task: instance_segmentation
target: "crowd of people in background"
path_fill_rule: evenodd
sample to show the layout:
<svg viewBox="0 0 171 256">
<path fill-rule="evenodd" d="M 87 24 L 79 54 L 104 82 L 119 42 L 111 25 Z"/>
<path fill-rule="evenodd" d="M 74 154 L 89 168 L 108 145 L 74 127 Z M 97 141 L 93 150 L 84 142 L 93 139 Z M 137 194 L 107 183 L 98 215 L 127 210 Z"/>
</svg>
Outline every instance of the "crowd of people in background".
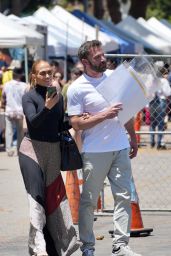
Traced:
<svg viewBox="0 0 171 256">
<path fill-rule="evenodd" d="M 13 60 L 7 52 L 0 51 L 0 127 L 0 144 L 5 144 L 5 149 L 10 157 L 11 156 L 15 155 L 17 150 L 17 144 L 19 144 L 26 128 L 25 120 L 22 116 L 21 112 L 21 99 L 24 92 L 23 89 L 29 90 L 29 85 L 25 83 L 24 64 L 17 60 Z M 162 86 L 156 94 L 150 104 L 147 106 L 135 116 L 134 127 L 138 133 L 144 125 L 148 127 L 151 133 L 149 136 L 149 141 L 151 148 L 166 149 L 166 145 L 164 141 L 164 137 L 162 133 L 155 135 L 155 132 L 160 131 L 165 131 L 168 123 L 171 119 L 171 91 L 170 87 L 171 83 L 171 67 L 169 64 L 160 62 L 162 75 L 164 76 L 161 79 Z M 67 116 L 67 90 L 70 84 L 83 73 L 83 64 L 79 61 L 72 64 L 68 71 L 67 77 L 64 80 L 64 72 L 63 67 L 60 62 L 56 60 L 53 60 L 49 62 L 53 70 L 53 85 L 57 87 L 63 95 L 64 99 L 64 107 Z M 118 66 L 117 61 L 110 58 L 107 61 L 107 68 L 113 70 Z M 18 119 L 10 117 L 14 114 L 9 113 L 11 107 L 15 111 L 19 111 Z M 136 134 L 139 147 L 141 146 L 141 134 Z M 3 114 L 5 110 L 5 125 Z M 12 101 L 11 99 L 12 95 L 15 95 Z M 14 93 L 15 90 L 16 96 Z"/>
</svg>

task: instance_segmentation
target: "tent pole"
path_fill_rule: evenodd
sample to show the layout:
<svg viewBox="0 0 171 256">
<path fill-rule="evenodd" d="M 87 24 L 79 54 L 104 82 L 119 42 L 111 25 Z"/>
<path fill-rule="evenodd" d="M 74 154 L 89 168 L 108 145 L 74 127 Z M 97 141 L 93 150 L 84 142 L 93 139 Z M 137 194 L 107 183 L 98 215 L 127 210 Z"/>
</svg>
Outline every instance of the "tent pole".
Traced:
<svg viewBox="0 0 171 256">
<path fill-rule="evenodd" d="M 64 58 L 64 80 L 67 81 L 67 54 Z"/>
<path fill-rule="evenodd" d="M 84 12 L 87 13 L 88 9 L 88 0 L 83 0 Z"/>
<path fill-rule="evenodd" d="M 66 27 L 66 46 L 65 50 L 64 63 L 64 78 L 66 82 L 67 80 L 67 67 L 68 69 L 67 64 L 68 48 L 68 38 L 69 28 L 69 24 L 67 20 Z"/>
<path fill-rule="evenodd" d="M 24 52 L 25 66 L 25 80 L 27 84 L 28 82 L 28 54 L 27 47 L 24 47 Z"/>
<path fill-rule="evenodd" d="M 95 36 L 96 40 L 98 40 L 99 34 L 99 26 L 96 25 L 95 28 Z"/>
</svg>

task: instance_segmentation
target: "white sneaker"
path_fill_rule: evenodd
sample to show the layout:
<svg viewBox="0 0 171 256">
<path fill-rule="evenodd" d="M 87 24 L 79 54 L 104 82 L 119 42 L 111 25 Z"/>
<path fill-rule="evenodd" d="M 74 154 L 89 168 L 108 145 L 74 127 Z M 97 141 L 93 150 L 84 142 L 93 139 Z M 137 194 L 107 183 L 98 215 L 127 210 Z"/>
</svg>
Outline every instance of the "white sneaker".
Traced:
<svg viewBox="0 0 171 256">
<path fill-rule="evenodd" d="M 122 246 L 116 251 L 113 250 L 112 252 L 112 256 L 143 256 L 132 251 L 130 247 L 128 246 Z"/>
</svg>

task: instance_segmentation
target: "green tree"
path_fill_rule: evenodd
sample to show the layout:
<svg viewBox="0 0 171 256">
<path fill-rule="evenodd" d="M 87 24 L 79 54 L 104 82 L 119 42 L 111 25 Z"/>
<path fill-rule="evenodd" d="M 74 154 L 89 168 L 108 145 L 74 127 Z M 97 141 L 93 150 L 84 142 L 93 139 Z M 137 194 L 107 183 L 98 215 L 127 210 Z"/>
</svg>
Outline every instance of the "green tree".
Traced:
<svg viewBox="0 0 171 256">
<path fill-rule="evenodd" d="M 131 6 L 129 12 L 129 14 L 135 18 L 142 17 L 144 17 L 145 19 L 146 14 L 146 10 L 150 0 L 142 0 L 144 1 L 136 0 L 130 0 L 131 2 Z M 122 15 L 121 17 L 120 6 L 120 1 L 117 0 L 106 0 L 109 14 L 110 14 L 111 20 L 115 23 L 117 23 L 121 21 Z M 100 10 L 104 9 L 103 8 L 102 6 L 103 6 L 104 1 L 100 0 L 96 0 L 96 5 L 94 5 L 94 9 L 94 13 L 95 17 L 103 19 L 103 12 L 98 11 L 96 8 L 96 6 L 101 6 L 101 9 L 98 9 Z M 128 1 L 129 0 L 120 0 L 124 3 Z"/>
<path fill-rule="evenodd" d="M 109 15 L 110 13 L 111 20 L 115 23 L 117 23 L 121 21 L 121 18 L 120 5 L 119 1 L 115 0 L 107 0 L 107 4 Z"/>
<path fill-rule="evenodd" d="M 34 11 L 40 6 L 42 6 L 49 7 L 52 3 L 54 1 L 50 0 L 23 0 L 25 1 L 21 0 L 11 0 L 10 3 L 9 7 L 10 11 L 10 13 L 12 13 L 18 16 L 23 12 L 25 13 L 29 13 Z"/>
<path fill-rule="evenodd" d="M 131 3 L 130 9 L 128 14 L 136 18 L 140 17 L 147 18 L 154 16 L 159 19 L 163 18 L 171 21 L 171 0 L 114 0 L 60 0 L 22 0 L 10 0 L 10 9 L 11 13 L 18 15 L 22 12 L 26 13 L 30 13 L 36 10 L 40 6 L 44 6 L 48 8 L 55 3 L 59 4 L 65 8 L 69 7 L 68 10 L 72 10 L 78 3 L 83 6 L 86 10 L 88 5 L 93 6 L 93 15 L 99 19 L 103 19 L 105 12 L 105 6 L 111 18 L 111 20 L 115 23 L 121 22 L 120 2 L 127 3 L 125 2 L 130 1 Z M 5 0 L 0 0 L 1 1 L 7 1 Z"/>
<path fill-rule="evenodd" d="M 169 0 L 151 0 L 151 1 L 147 9 L 147 13 L 146 17 L 149 18 L 153 16 L 159 19 L 163 19 L 162 18 L 167 20 L 171 22 L 171 1 Z"/>
<path fill-rule="evenodd" d="M 19 0 L 12 0 L 11 3 L 11 8 L 10 12 L 18 16 L 19 16 L 21 12 L 24 8 L 28 6 L 28 4 L 32 1 L 28 0 L 23 1 Z"/>
<path fill-rule="evenodd" d="M 146 11 L 148 6 L 150 2 L 150 0 L 145 0 L 141 1 L 137 0 L 131 0 L 131 6 L 129 11 L 129 15 L 130 15 L 137 19 L 137 18 L 141 17 L 145 18 L 146 16 Z"/>
</svg>

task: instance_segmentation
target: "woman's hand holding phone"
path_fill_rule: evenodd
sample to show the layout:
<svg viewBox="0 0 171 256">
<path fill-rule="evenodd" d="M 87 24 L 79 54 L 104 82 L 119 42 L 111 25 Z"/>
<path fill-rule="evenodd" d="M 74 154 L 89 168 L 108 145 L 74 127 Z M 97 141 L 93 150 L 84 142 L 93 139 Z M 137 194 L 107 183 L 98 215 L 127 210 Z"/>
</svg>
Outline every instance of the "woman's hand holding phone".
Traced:
<svg viewBox="0 0 171 256">
<path fill-rule="evenodd" d="M 47 89 L 47 94 L 49 98 L 51 96 L 55 93 L 57 93 L 57 88 L 54 86 L 48 86 Z"/>
<path fill-rule="evenodd" d="M 59 92 L 58 92 L 56 87 L 52 86 L 51 86 L 47 88 L 47 92 L 46 96 L 45 107 L 49 109 L 53 108 L 58 102 L 59 100 Z"/>
</svg>

